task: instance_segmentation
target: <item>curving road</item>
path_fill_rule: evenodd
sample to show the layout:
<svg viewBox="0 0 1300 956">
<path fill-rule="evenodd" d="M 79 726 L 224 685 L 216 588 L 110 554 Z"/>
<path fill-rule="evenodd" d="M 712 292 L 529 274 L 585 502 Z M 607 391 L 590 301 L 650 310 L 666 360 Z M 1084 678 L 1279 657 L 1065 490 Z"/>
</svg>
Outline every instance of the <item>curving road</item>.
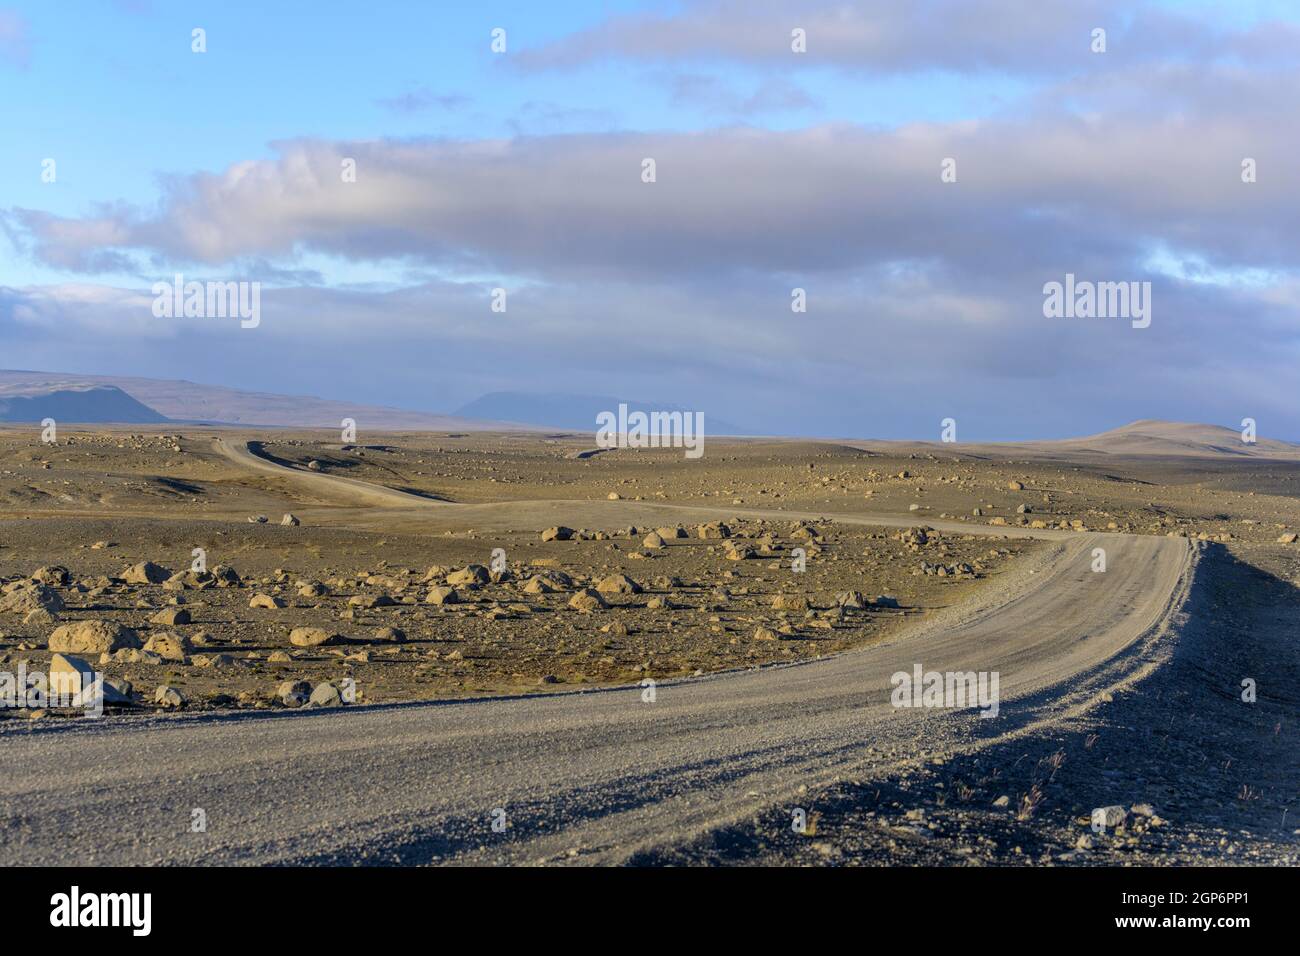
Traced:
<svg viewBox="0 0 1300 956">
<path fill-rule="evenodd" d="M 5 771 L 0 777 L 0 859 L 18 864 L 563 862 L 621 862 L 784 802 L 795 807 L 800 787 L 881 771 L 1042 731 L 1141 677 L 1159 662 L 1159 639 L 1173 627 L 1190 588 L 1198 551 L 1184 539 L 1038 531 L 1050 546 L 978 592 L 972 602 L 928 618 L 891 643 L 805 664 L 772 667 L 659 685 L 652 703 L 636 687 L 519 698 L 307 712 L 120 719 L 13 728 L 0 734 Z M 973 712 L 893 708 L 890 675 L 920 663 L 925 670 L 996 671 L 1002 700 L 998 716 L 982 720 Z M 286 469 L 223 441 L 220 449 L 238 463 L 377 507 L 461 508 L 353 481 Z M 903 518 L 835 518 L 865 524 L 916 524 Z M 1094 547 L 1107 549 L 1107 572 L 1091 572 Z M 190 832 L 195 808 L 206 812 L 207 832 Z M 970 534 L 985 531 L 967 524 L 926 522 Z"/>
</svg>

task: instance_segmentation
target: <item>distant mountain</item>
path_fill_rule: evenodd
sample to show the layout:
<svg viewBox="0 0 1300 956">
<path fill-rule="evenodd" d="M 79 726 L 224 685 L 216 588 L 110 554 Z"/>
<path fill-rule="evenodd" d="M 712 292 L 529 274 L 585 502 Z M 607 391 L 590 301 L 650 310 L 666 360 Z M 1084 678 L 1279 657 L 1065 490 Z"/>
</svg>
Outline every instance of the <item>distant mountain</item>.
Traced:
<svg viewBox="0 0 1300 956">
<path fill-rule="evenodd" d="M 850 447 L 891 454 L 908 453 L 940 453 L 1008 458 L 1030 454 L 1069 461 L 1096 462 L 1107 457 L 1136 458 L 1262 459 L 1300 461 L 1300 445 L 1261 437 L 1250 443 L 1243 441 L 1240 430 L 1213 425 L 1155 420 L 1141 420 L 1101 433 L 1077 438 L 1007 442 L 963 442 L 954 444 L 926 441 L 845 439 L 844 443 Z"/>
<path fill-rule="evenodd" d="M 1300 446 L 1286 442 L 1258 437 L 1251 443 L 1243 442 L 1240 430 L 1214 425 L 1153 420 L 1140 420 L 1112 430 L 1083 438 L 1046 442 L 1025 443 L 1040 446 L 1130 456 L 1151 456 L 1300 458 Z"/>
<path fill-rule="evenodd" d="M 0 384 L 0 422 L 38 423 L 49 417 L 59 423 L 102 423 L 147 424 L 166 423 L 169 419 L 114 385 L 72 384 L 40 387 Z"/>
<path fill-rule="evenodd" d="M 24 371 L 0 370 L 0 400 L 7 395 L 29 399 L 8 414 L 28 416 L 16 419 L 0 412 L 0 420 L 24 421 L 52 417 L 58 421 L 139 423 L 168 421 L 259 426 L 338 429 L 343 418 L 353 418 L 361 429 L 451 431 L 502 430 L 502 423 L 317 398 L 246 391 L 185 381 Z M 63 412 L 34 413 L 59 394 L 93 388 L 119 393 L 126 402 L 81 399 L 81 404 L 61 405 Z"/>
<path fill-rule="evenodd" d="M 456 415 L 577 431 L 595 431 L 597 414 L 607 411 L 617 414 L 620 403 L 628 405 L 628 411 L 691 412 L 704 410 L 687 408 L 673 403 L 633 400 L 613 397 L 562 393 L 495 392 L 486 394 L 456 410 Z M 704 422 L 706 435 L 753 435 L 753 431 L 711 416 L 705 411 Z"/>
</svg>

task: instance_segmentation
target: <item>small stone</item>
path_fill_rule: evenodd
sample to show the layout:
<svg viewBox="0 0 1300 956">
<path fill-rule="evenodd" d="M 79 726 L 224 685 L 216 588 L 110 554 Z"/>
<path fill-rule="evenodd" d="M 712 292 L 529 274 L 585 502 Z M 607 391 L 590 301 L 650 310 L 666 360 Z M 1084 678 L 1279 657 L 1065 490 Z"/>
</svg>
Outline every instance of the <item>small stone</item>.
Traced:
<svg viewBox="0 0 1300 956">
<path fill-rule="evenodd" d="M 1091 820 L 1094 825 L 1108 828 L 1114 828 L 1120 826 L 1126 821 L 1129 812 L 1121 805 L 1112 805 L 1093 809 L 1091 816 Z"/>
<path fill-rule="evenodd" d="M 181 691 L 168 685 L 160 685 L 155 691 L 153 698 L 154 703 L 168 709 L 179 709 L 185 706 L 186 699 Z"/>
<path fill-rule="evenodd" d="M 146 561 L 126 569 L 121 576 L 125 583 L 134 585 L 161 584 L 171 576 L 171 572 L 167 569 L 151 562 Z"/>
<path fill-rule="evenodd" d="M 584 588 L 573 595 L 568 604 L 570 608 L 583 612 L 589 612 L 609 607 L 607 603 L 597 590 L 590 588 Z"/>
<path fill-rule="evenodd" d="M 150 636 L 143 649 L 150 653 L 156 654 L 163 659 L 174 662 L 184 662 L 192 649 L 188 640 L 181 636 L 168 632 Z"/>
<path fill-rule="evenodd" d="M 289 680 L 279 684 L 276 693 L 277 698 L 286 706 L 296 708 L 306 705 L 312 698 L 313 688 L 310 682 L 303 680 Z"/>
<path fill-rule="evenodd" d="M 149 622 L 163 626 L 174 626 L 187 625 L 191 623 L 191 613 L 185 608 L 166 608 L 151 617 Z"/>
<path fill-rule="evenodd" d="M 315 627 L 299 627 L 293 629 L 290 634 L 290 641 L 294 646 L 303 647 L 313 647 L 343 643 L 343 639 L 337 635 L 333 635 L 321 628 Z"/>
<path fill-rule="evenodd" d="M 425 597 L 425 603 L 433 605 L 438 605 L 455 604 L 460 602 L 460 597 L 455 588 L 444 586 L 439 586 L 431 589 Z"/>
<path fill-rule="evenodd" d="M 342 706 L 346 703 L 338 684 L 334 682 L 322 682 L 313 689 L 309 698 L 309 705 L 316 707 L 325 707 Z"/>
</svg>

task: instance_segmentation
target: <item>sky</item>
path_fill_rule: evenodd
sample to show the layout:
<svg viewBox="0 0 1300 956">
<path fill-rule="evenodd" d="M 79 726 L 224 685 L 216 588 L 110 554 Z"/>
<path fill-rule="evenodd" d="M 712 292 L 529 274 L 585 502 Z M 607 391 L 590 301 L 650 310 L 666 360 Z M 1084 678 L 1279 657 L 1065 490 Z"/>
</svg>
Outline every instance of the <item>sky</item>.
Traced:
<svg viewBox="0 0 1300 956">
<path fill-rule="evenodd" d="M 400 3 L 87 1 L 0 2 L 0 368 L 164 378 L 448 412 L 488 392 L 579 392 L 690 408 L 768 434 L 937 439 L 947 417 L 966 441 L 1079 436 L 1148 417 L 1238 425 L 1253 417 L 1262 436 L 1300 440 L 1300 123 L 1300 4 L 1122 0 L 783 0 Z M 154 285 L 180 274 L 187 281 L 260 283 L 261 322 L 154 315 Z M 1150 283 L 1150 319 L 1045 315 L 1045 285 L 1070 276 L 1090 283 Z"/>
</svg>

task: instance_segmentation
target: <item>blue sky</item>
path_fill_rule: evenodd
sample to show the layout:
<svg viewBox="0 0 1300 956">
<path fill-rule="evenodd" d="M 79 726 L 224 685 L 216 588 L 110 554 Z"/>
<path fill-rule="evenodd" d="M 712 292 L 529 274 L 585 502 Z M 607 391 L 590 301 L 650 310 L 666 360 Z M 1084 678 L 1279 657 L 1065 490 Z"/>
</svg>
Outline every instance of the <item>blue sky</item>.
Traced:
<svg viewBox="0 0 1300 956">
<path fill-rule="evenodd" d="M 1300 84 L 1300 10 L 1281 2 L 938 1 L 914 4 L 701 0 L 677 3 L 198 3 L 97 0 L 58 4 L 0 0 L 0 185 L 0 366 L 168 377 L 445 411 L 493 390 L 613 393 L 701 409 L 761 431 L 927 437 L 951 414 L 969 439 L 1072 435 L 1151 416 L 1234 422 L 1249 415 L 1274 437 L 1300 437 L 1293 395 L 1298 354 L 1293 107 Z M 195 278 L 258 280 L 271 290 L 258 331 L 150 322 L 148 288 L 178 271 Z M 1145 331 L 1116 322 L 1054 327 L 1041 313 L 1041 285 L 1069 271 L 1101 281 L 1153 281 L 1157 318 Z M 342 193 L 320 180 L 343 156 L 361 156 L 359 189 Z M 506 317 L 485 314 L 484 297 L 497 285 L 512 292 Z M 661 180 L 648 188 L 635 177 L 641 155 L 658 155 Z M 1245 155 L 1260 161 L 1260 182 L 1243 188 L 1237 166 Z M 956 155 L 959 183 L 940 185 L 938 162 Z M 807 28 L 808 54 L 789 53 L 790 27 Z M 790 314 L 792 287 L 808 288 L 810 312 Z M 1105 55 L 1088 50 L 1093 25 L 1109 31 Z M 207 53 L 191 53 L 191 28 L 207 30 Z M 495 27 L 508 31 L 504 56 L 489 49 Z M 42 159 L 57 160 L 57 182 L 41 182 Z"/>
</svg>

